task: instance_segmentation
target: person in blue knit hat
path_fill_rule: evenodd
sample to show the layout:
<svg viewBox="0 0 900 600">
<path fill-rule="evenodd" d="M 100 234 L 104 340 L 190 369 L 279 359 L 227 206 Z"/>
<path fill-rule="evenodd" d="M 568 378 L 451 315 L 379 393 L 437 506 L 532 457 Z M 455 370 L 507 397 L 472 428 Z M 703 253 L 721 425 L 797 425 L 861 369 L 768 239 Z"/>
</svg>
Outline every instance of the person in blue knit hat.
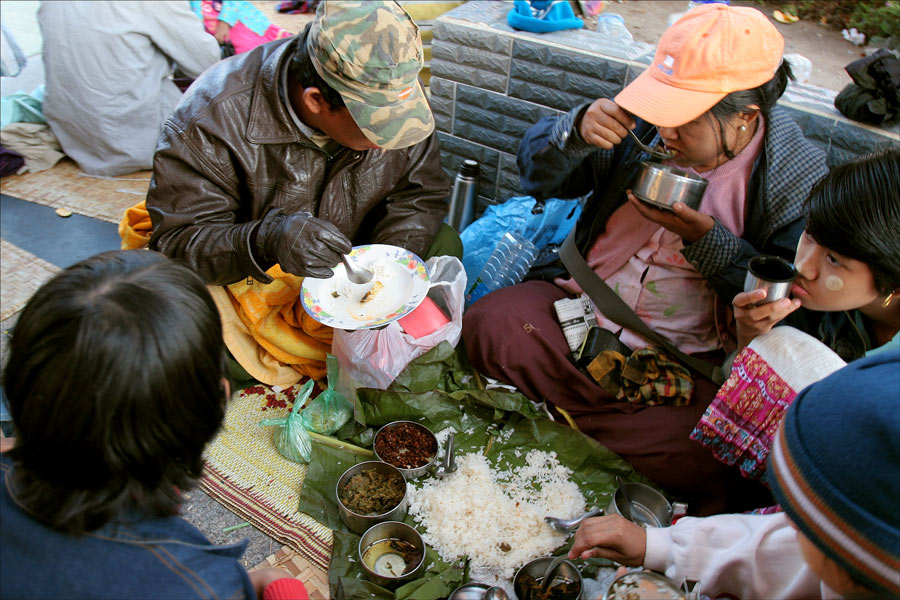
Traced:
<svg viewBox="0 0 900 600">
<path fill-rule="evenodd" d="M 587 519 L 577 531 L 569 558 L 601 557 L 662 572 L 677 582 L 685 579 L 700 581 L 702 593 L 710 596 L 731 595 L 743 598 L 900 598 L 900 509 L 900 352 L 888 350 L 854 362 L 800 392 L 787 413 L 768 461 L 769 483 L 784 512 L 764 515 L 726 514 L 702 518 L 684 517 L 671 527 L 644 529 L 617 515 Z"/>
<path fill-rule="evenodd" d="M 900 595 L 900 453 L 900 353 L 894 349 L 844 368 L 798 397 L 779 432 L 769 460 L 769 482 L 773 492 L 798 534 L 800 549 L 807 563 L 830 589 L 843 595 Z"/>
</svg>

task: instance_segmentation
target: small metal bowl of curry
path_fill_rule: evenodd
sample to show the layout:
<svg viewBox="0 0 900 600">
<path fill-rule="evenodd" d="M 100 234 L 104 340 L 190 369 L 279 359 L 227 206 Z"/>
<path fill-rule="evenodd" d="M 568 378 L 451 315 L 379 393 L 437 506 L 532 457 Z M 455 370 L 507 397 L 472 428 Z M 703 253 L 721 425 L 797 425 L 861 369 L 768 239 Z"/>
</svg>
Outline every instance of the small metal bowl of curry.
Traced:
<svg viewBox="0 0 900 600">
<path fill-rule="evenodd" d="M 381 461 L 367 461 L 355 465 L 346 470 L 338 480 L 335 491 L 341 521 L 354 532 L 360 534 L 372 526 L 381 522 L 402 519 L 406 515 L 407 503 L 406 480 L 398 468 Z"/>
</svg>

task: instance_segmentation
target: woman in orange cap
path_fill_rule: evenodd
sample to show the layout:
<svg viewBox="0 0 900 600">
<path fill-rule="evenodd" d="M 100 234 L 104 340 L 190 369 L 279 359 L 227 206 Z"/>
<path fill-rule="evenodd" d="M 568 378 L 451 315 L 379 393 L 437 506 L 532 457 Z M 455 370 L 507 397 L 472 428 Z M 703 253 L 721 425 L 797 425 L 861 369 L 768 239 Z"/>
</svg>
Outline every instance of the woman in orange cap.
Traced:
<svg viewBox="0 0 900 600">
<path fill-rule="evenodd" d="M 719 363 L 734 346 L 734 336 L 725 318 L 734 296 L 742 290 L 748 259 L 759 254 L 775 254 L 791 260 L 805 221 L 803 202 L 812 185 L 827 172 L 823 152 L 806 140 L 799 128 L 776 103 L 790 79 L 790 68 L 782 59 L 784 39 L 760 11 L 711 3 L 689 11 L 662 35 L 652 65 L 612 99 L 602 98 L 558 116 L 544 118 L 528 131 L 519 148 L 518 162 L 524 189 L 536 198 L 589 196 L 573 239 L 586 262 L 648 326 L 685 353 Z M 562 269 L 541 280 L 495 291 L 472 305 L 465 315 L 463 335 L 471 362 L 486 374 L 512 384 L 536 401 L 548 400 L 566 412 L 581 430 L 621 455 L 671 494 L 689 501 L 694 515 L 771 505 L 768 491 L 759 483 L 742 480 L 737 469 L 718 463 L 687 437 L 718 389 L 714 382 L 694 373 L 688 406 L 652 405 L 622 400 L 574 366 L 566 340 L 554 316 L 553 302 L 582 293 L 581 286 Z M 677 202 L 669 212 L 638 201 L 630 189 L 641 162 L 650 158 L 628 137 L 630 128 L 651 147 L 661 143 L 675 155 L 664 163 L 705 178 L 709 182 L 697 211 Z M 615 323 L 594 307 L 599 326 L 612 332 L 632 351 L 653 345 L 642 336 Z"/>
</svg>

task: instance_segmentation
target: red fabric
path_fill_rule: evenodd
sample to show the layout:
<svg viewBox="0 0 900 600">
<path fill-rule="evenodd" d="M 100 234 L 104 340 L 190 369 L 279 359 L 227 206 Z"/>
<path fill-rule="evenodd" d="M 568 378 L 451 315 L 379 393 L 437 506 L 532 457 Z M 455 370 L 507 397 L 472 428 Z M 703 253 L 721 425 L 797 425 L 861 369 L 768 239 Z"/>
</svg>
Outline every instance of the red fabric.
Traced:
<svg viewBox="0 0 900 600">
<path fill-rule="evenodd" d="M 707 448 L 689 439 L 690 434 L 716 393 L 717 385 L 697 375 L 691 406 L 648 406 L 617 400 L 575 367 L 568 357 L 569 350 L 560 326 L 554 317 L 552 303 L 569 294 L 549 282 L 533 281 L 495 291 L 474 303 L 463 316 L 463 338 L 471 364 L 487 375 L 514 385 L 530 398 L 563 408 L 572 416 L 579 429 L 621 456 L 665 490 L 672 498 L 688 503 L 689 514 L 700 516 L 725 512 L 740 512 L 775 503 L 770 493 L 761 483 L 743 478 L 738 468 L 720 463 Z"/>
<path fill-rule="evenodd" d="M 745 477 L 765 481 L 768 457 L 775 440 L 775 434 L 789 407 L 797 396 L 797 392 L 752 348 L 746 347 L 738 354 L 734 361 L 731 374 L 716 395 L 692 433 L 690 438 L 710 449 L 717 458 L 726 464 L 738 466 Z"/>
<path fill-rule="evenodd" d="M 309 596 L 303 583 L 296 579 L 287 578 L 277 579 L 266 586 L 263 591 L 263 600 L 308 600 Z"/>
</svg>

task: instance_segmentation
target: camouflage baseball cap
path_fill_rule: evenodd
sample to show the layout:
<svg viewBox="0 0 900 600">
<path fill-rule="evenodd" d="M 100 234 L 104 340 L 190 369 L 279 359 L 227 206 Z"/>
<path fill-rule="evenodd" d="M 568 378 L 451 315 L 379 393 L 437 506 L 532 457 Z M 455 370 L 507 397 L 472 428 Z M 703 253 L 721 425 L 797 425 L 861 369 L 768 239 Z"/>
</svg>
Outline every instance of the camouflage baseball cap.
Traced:
<svg viewBox="0 0 900 600">
<path fill-rule="evenodd" d="M 430 135 L 434 129 L 433 116 L 417 77 L 424 63 L 420 30 L 406 11 L 395 1 L 325 1 L 320 3 L 307 40 L 307 50 L 314 66 L 323 80 L 341 95 L 353 119 L 368 139 L 386 149 L 404 148 L 418 143 Z"/>
</svg>

